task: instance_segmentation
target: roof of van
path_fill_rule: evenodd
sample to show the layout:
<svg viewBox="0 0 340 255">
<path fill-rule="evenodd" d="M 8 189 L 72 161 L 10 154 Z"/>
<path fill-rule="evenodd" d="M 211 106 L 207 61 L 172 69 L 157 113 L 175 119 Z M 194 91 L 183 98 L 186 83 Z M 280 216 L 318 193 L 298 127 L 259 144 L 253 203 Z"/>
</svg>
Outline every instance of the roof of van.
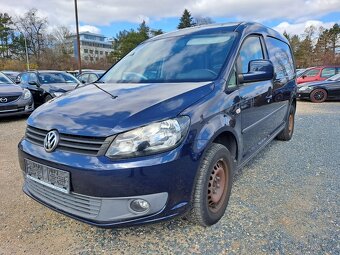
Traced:
<svg viewBox="0 0 340 255">
<path fill-rule="evenodd" d="M 230 23 L 221 23 L 204 25 L 186 28 L 167 33 L 159 35 L 150 39 L 150 40 L 161 39 L 172 37 L 185 35 L 192 34 L 204 34 L 205 32 L 209 33 L 228 32 L 242 32 L 244 31 L 256 33 L 265 33 L 269 35 L 277 38 L 283 41 L 287 42 L 286 38 L 278 32 L 274 30 L 259 23 L 253 22 L 232 22 Z"/>
</svg>

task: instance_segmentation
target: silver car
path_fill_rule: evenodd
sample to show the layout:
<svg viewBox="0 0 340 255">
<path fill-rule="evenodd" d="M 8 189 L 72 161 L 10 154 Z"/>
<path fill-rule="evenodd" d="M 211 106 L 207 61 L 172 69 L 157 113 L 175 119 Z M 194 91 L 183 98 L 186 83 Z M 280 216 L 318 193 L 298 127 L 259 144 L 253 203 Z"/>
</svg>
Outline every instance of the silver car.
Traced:
<svg viewBox="0 0 340 255">
<path fill-rule="evenodd" d="M 0 117 L 16 115 L 30 114 L 34 109 L 34 104 L 32 96 L 30 91 L 19 86 L 14 84 L 12 80 L 7 77 L 7 76 L 0 72 Z"/>
</svg>

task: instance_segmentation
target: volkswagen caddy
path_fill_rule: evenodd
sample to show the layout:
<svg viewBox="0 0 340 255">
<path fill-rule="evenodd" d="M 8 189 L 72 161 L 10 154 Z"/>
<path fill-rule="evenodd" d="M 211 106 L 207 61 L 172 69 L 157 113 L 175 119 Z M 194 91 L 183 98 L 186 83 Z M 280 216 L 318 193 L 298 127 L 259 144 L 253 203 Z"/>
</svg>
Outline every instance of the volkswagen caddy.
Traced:
<svg viewBox="0 0 340 255">
<path fill-rule="evenodd" d="M 36 110 L 27 121 L 25 137 L 19 143 L 19 159 L 24 178 L 23 191 L 33 199 L 54 210 L 81 221 L 101 227 L 116 227 L 156 222 L 186 214 L 188 219 L 203 226 L 209 226 L 219 221 L 225 212 L 231 191 L 233 175 L 273 139 L 290 140 L 293 134 L 296 103 L 296 82 L 294 62 L 291 49 L 286 39 L 277 32 L 258 23 L 229 23 L 195 27 L 164 34 L 150 39 L 138 46 L 107 72 L 95 83 L 75 90 L 53 99 Z"/>
</svg>

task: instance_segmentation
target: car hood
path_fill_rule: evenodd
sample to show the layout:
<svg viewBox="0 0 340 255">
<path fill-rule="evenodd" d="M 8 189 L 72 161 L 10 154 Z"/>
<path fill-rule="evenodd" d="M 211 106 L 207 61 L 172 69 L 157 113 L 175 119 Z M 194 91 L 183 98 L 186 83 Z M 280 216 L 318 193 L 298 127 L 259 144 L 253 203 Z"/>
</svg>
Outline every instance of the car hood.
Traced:
<svg viewBox="0 0 340 255">
<path fill-rule="evenodd" d="M 14 96 L 21 95 L 23 91 L 23 90 L 20 86 L 12 84 L 0 84 L 0 96 Z"/>
<path fill-rule="evenodd" d="M 308 82 L 299 84 L 298 87 L 311 87 L 323 85 L 333 84 L 334 83 L 338 81 L 330 81 L 324 80 L 326 81 L 320 81 Z"/>
<path fill-rule="evenodd" d="M 193 83 L 168 83 L 136 84 L 106 84 L 88 85 L 70 92 L 64 95 L 54 99 L 35 110 L 28 120 L 28 125 L 47 130 L 56 129 L 62 133 L 88 136 L 105 137 L 138 127 L 145 125 L 151 122 L 175 117 L 186 108 L 208 94 L 213 90 L 214 84 L 211 82 Z M 109 94 L 111 94 L 117 97 L 113 97 Z"/>
<path fill-rule="evenodd" d="M 74 89 L 78 84 L 74 83 L 52 83 L 48 84 L 44 84 L 40 87 L 51 92 L 66 92 Z"/>
</svg>

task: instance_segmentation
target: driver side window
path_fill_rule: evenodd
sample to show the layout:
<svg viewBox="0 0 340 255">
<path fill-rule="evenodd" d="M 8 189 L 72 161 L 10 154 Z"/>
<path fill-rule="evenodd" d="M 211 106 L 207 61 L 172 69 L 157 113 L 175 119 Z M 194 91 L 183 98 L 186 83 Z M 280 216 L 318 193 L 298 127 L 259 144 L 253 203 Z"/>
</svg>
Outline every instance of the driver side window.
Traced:
<svg viewBox="0 0 340 255">
<path fill-rule="evenodd" d="M 87 83 L 88 79 L 89 74 L 88 76 L 88 74 L 83 74 L 78 77 L 78 78 L 81 82 L 86 83 Z"/>
<path fill-rule="evenodd" d="M 36 74 L 32 73 L 30 73 L 29 76 L 29 82 L 33 82 L 37 83 L 38 82 Z"/>
<path fill-rule="evenodd" d="M 241 47 L 237 61 L 237 67 L 238 73 L 247 73 L 248 71 L 249 61 L 254 60 L 264 59 L 263 54 L 260 38 L 256 36 L 252 36 L 247 38 L 246 38 L 244 42 Z"/>
<path fill-rule="evenodd" d="M 23 73 L 25 74 L 22 74 L 20 78 L 20 82 L 25 84 L 28 83 L 29 79 L 29 74 L 27 73 Z"/>
<path fill-rule="evenodd" d="M 303 76 L 309 77 L 313 77 L 318 75 L 319 74 L 319 70 L 317 69 L 312 69 L 308 71 L 303 74 Z"/>
</svg>

